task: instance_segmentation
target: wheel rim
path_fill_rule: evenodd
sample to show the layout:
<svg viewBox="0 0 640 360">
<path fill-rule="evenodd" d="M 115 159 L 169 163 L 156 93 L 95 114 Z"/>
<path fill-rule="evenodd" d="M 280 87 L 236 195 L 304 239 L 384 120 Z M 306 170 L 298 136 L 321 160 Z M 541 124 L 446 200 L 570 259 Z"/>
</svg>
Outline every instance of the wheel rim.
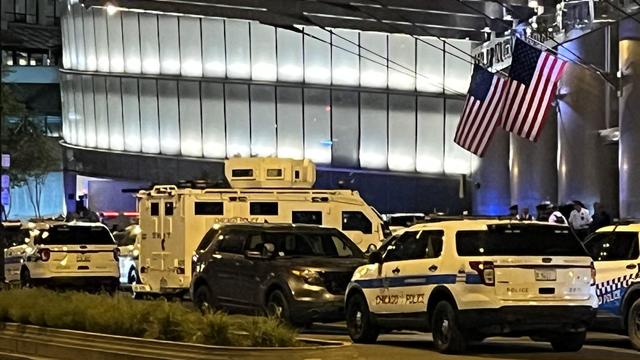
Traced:
<svg viewBox="0 0 640 360">
<path fill-rule="evenodd" d="M 277 299 L 271 299 L 271 300 L 268 307 L 270 312 L 270 315 L 278 319 L 283 319 L 284 311 L 284 307 L 282 303 Z"/>
<path fill-rule="evenodd" d="M 640 311 L 638 311 L 635 313 L 634 320 L 634 328 L 636 336 L 640 335 Z"/>
<path fill-rule="evenodd" d="M 449 342 L 451 329 L 450 322 L 447 316 L 443 314 L 438 317 L 438 321 L 434 329 L 435 331 L 435 340 L 443 345 L 447 345 Z"/>
<path fill-rule="evenodd" d="M 349 321 L 351 329 L 354 334 L 359 334 L 362 332 L 363 326 L 363 315 L 362 311 L 358 305 L 355 305 L 351 310 L 349 316 Z"/>
<path fill-rule="evenodd" d="M 209 303 L 207 296 L 202 290 L 198 295 L 198 302 L 200 311 L 204 314 L 211 312 L 212 308 L 210 304 Z"/>
</svg>

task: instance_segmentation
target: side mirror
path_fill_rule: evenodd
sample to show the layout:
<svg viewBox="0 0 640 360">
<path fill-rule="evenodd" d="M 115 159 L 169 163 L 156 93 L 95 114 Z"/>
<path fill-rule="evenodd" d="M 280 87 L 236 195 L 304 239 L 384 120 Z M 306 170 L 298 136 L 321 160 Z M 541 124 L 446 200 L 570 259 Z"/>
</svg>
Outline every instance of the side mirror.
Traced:
<svg viewBox="0 0 640 360">
<path fill-rule="evenodd" d="M 366 254 L 370 254 L 377 250 L 378 249 L 377 245 L 373 244 L 369 244 L 368 248 L 367 246 Z"/>
<path fill-rule="evenodd" d="M 245 254 L 246 258 L 251 259 L 263 259 L 265 258 L 260 251 L 246 251 Z"/>
<path fill-rule="evenodd" d="M 383 257 L 381 252 L 377 251 L 374 251 L 370 253 L 369 256 L 368 261 L 369 259 L 369 264 L 382 264 L 383 262 Z"/>
</svg>

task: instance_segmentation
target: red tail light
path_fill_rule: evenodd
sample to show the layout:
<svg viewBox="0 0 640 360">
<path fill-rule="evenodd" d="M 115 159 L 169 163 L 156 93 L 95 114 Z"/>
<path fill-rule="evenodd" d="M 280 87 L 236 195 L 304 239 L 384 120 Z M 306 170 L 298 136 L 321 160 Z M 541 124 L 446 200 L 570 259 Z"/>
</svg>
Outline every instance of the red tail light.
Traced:
<svg viewBox="0 0 640 360">
<path fill-rule="evenodd" d="M 477 272 L 480 277 L 482 283 L 487 286 L 495 286 L 495 274 L 494 263 L 490 261 L 470 261 L 469 265 L 471 269 Z"/>
<path fill-rule="evenodd" d="M 49 260 L 51 256 L 51 253 L 49 249 L 45 248 L 42 248 L 38 250 L 38 253 L 41 261 L 45 262 Z"/>
<path fill-rule="evenodd" d="M 597 273 L 594 262 L 591 262 L 590 266 L 591 268 L 591 273 L 592 281 L 591 285 L 596 285 L 596 277 Z"/>
<path fill-rule="evenodd" d="M 113 255 L 114 259 L 116 262 L 119 261 L 120 251 L 120 249 L 116 247 L 113 251 Z"/>
</svg>

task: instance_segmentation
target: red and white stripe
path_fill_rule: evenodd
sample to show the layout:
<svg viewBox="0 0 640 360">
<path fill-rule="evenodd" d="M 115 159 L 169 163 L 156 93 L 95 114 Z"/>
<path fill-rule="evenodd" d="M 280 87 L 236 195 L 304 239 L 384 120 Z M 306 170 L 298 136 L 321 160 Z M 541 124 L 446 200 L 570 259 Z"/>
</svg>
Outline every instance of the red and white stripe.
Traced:
<svg viewBox="0 0 640 360">
<path fill-rule="evenodd" d="M 506 80 L 498 76 L 494 76 L 488 95 L 484 101 L 477 99 L 470 95 L 467 96 L 462 116 L 458 125 L 454 139 L 454 142 L 465 149 L 481 157 L 483 156 L 497 126 L 500 120 L 500 110 L 502 103 L 502 94 L 506 86 Z"/>
<path fill-rule="evenodd" d="M 556 86 L 565 69 L 567 62 L 559 59 L 547 52 L 542 52 L 537 64 L 532 81 L 528 87 L 514 80 L 510 80 L 506 90 L 506 98 L 502 112 L 501 122 L 503 128 L 531 141 L 537 141 L 546 120 L 546 114 L 555 95 Z"/>
</svg>

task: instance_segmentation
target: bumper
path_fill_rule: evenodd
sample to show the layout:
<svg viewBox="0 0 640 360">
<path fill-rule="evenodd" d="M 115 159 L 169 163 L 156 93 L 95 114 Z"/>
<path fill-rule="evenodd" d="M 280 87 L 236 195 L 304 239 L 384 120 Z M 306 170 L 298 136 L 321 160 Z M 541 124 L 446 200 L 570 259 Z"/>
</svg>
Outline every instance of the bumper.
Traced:
<svg viewBox="0 0 640 360">
<path fill-rule="evenodd" d="M 467 331 L 488 336 L 509 334 L 527 336 L 541 334 L 547 334 L 551 332 L 577 332 L 586 331 L 593 321 L 596 315 L 597 309 L 589 306 L 509 306 L 496 309 L 477 309 L 460 311 L 459 316 L 460 326 Z"/>
<path fill-rule="evenodd" d="M 333 301 L 294 301 L 290 303 L 290 308 L 291 318 L 300 323 L 322 322 L 323 323 L 335 322 L 344 320 L 344 299 Z"/>
<path fill-rule="evenodd" d="M 100 288 L 104 287 L 111 288 L 117 288 L 119 285 L 119 278 L 115 276 L 59 276 L 61 277 L 39 278 L 32 278 L 31 280 L 34 285 L 39 286 L 61 286 L 66 287 L 89 288 Z"/>
</svg>

